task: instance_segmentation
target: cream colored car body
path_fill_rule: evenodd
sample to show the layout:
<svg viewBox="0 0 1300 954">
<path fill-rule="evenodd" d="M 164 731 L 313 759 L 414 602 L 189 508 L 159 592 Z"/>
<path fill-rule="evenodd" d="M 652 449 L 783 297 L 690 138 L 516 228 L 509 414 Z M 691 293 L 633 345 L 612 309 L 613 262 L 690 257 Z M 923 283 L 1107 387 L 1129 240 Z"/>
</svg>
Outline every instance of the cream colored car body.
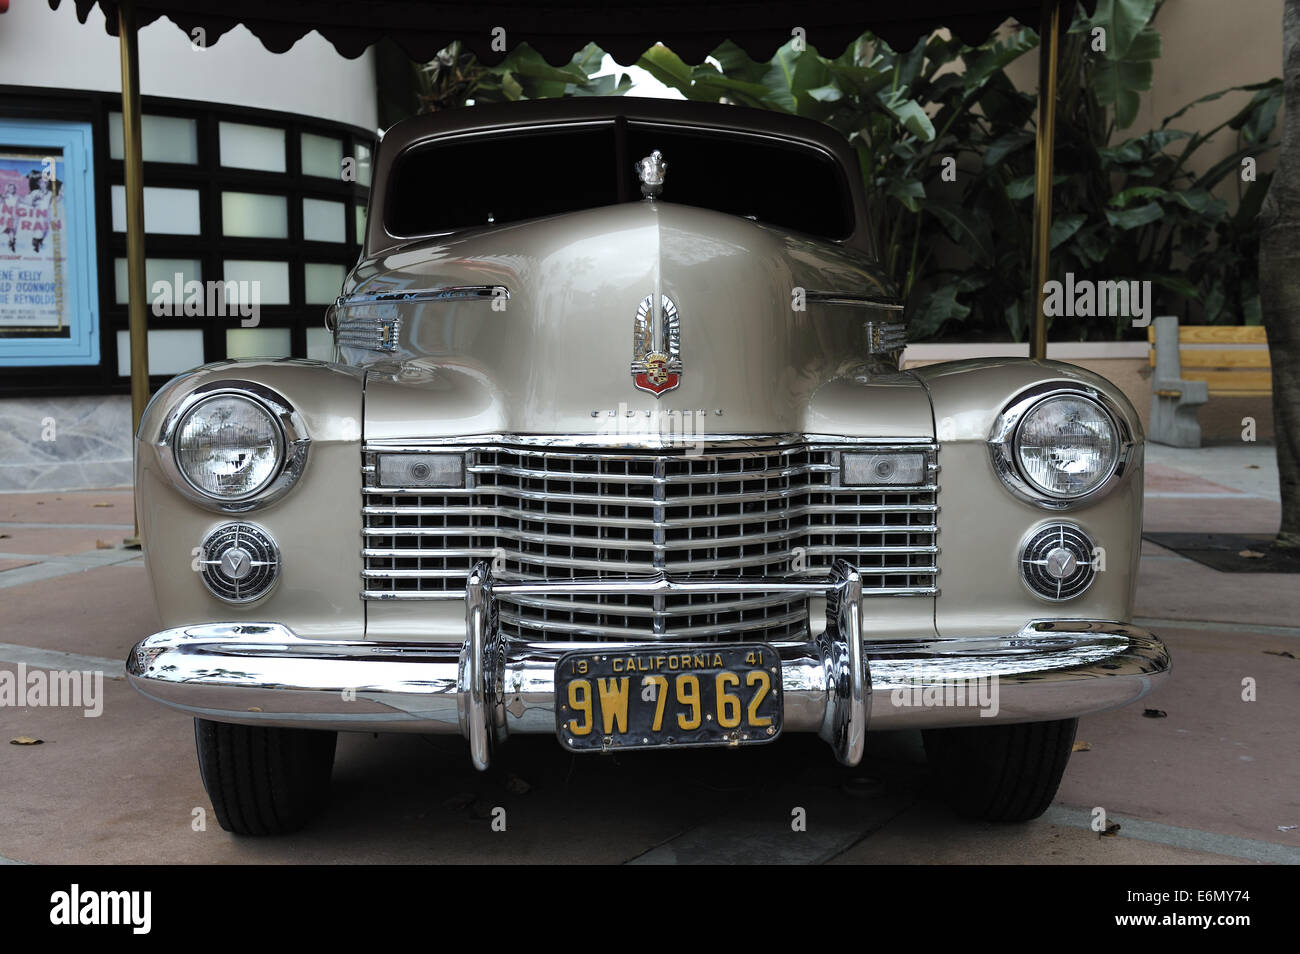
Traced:
<svg viewBox="0 0 1300 954">
<path fill-rule="evenodd" d="M 242 626 L 274 625 L 305 641 L 441 647 L 460 661 L 451 716 L 406 719 L 376 691 L 365 707 L 330 709 L 323 701 L 334 683 L 298 687 L 341 728 L 461 731 L 479 748 L 465 600 L 362 600 L 363 443 L 484 445 L 517 441 L 602 449 L 680 450 L 682 431 L 705 447 L 828 439 L 937 446 L 937 594 L 862 598 L 859 635 L 868 658 L 881 645 L 900 666 L 910 643 L 928 660 L 969 649 L 973 675 L 1002 673 L 1029 688 L 1060 684 L 1055 702 L 1003 706 L 1010 721 L 1061 718 L 1130 701 L 1146 692 L 1169 665 L 1160 643 L 1131 625 L 1142 510 L 1141 430 L 1138 416 L 1118 387 L 1088 371 L 1060 362 L 1007 359 L 955 362 L 900 373 L 894 355 L 869 354 L 865 325 L 899 320 L 886 306 L 832 304 L 813 292 L 887 302 L 893 291 L 875 264 L 855 158 L 830 129 L 743 110 L 617 101 L 464 111 L 464 116 L 421 118 L 389 133 L 379 151 L 363 258 L 349 276 L 331 320 L 343 327 L 337 365 L 297 360 L 220 362 L 174 379 L 152 401 L 138 433 L 137 497 L 150 577 L 165 633 L 140 644 L 131 662 L 133 683 L 149 696 L 209 718 L 250 724 L 311 725 L 290 703 L 264 701 L 245 681 L 235 702 L 165 678 L 158 664 L 199 644 L 237 647 Z M 411 240 L 386 233 L 384 207 L 393 160 L 402 150 L 439 139 L 568 122 L 599 122 L 620 115 L 790 139 L 831 155 L 847 170 L 857 225 L 844 241 L 815 239 L 724 213 L 673 203 L 672 155 L 663 196 Z M 161 438 L 173 407 L 196 388 L 251 381 L 275 392 L 300 413 L 312 444 L 297 485 L 273 504 L 236 514 L 197 504 L 177 488 Z M 1113 490 L 1097 501 L 1063 511 L 1047 509 L 1013 496 L 994 468 L 988 442 L 999 414 L 1027 389 L 1050 382 L 1102 395 L 1136 440 Z M 211 530 L 235 518 L 263 527 L 281 550 L 280 578 L 269 594 L 250 604 L 230 604 L 211 594 L 191 565 L 198 546 Z M 1038 598 L 1020 578 L 1019 550 L 1036 528 L 1064 520 L 1079 526 L 1104 549 L 1105 568 L 1082 596 L 1057 604 Z M 635 388 L 629 371 L 637 303 L 658 290 L 679 308 L 682 370 L 679 387 L 657 396 Z M 555 707 L 539 670 L 507 659 L 504 678 L 487 687 L 488 733 L 498 739 L 512 731 L 545 731 Z M 871 663 L 869 719 L 848 730 L 980 723 L 969 711 L 900 712 L 881 699 L 892 687 Z M 1078 657 L 1062 669 L 1009 668 L 1006 660 L 1030 647 L 1066 645 L 1059 636 L 1024 636 L 1032 626 L 1076 633 L 1067 649 Z M 507 288 L 510 297 L 367 303 L 365 296 L 461 286 Z M 786 727 L 836 736 L 830 711 L 794 715 L 787 699 Z M 823 598 L 811 598 L 810 637 L 829 630 Z M 859 740 L 836 746 L 842 761 L 861 757 Z M 829 677 L 808 698 L 835 696 Z M 386 343 L 383 348 L 355 344 L 362 333 Z"/>
</svg>

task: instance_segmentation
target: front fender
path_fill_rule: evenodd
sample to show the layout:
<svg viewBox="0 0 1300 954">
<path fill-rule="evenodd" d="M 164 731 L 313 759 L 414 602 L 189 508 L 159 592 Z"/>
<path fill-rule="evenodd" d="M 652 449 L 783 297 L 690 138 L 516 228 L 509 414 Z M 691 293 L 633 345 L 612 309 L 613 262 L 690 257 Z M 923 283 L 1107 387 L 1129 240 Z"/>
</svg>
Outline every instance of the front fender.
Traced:
<svg viewBox="0 0 1300 954">
<path fill-rule="evenodd" d="M 995 627 L 1015 628 L 1041 617 L 1129 621 L 1133 611 L 1141 536 L 1143 491 L 1142 430 L 1139 416 L 1119 388 L 1091 371 L 1061 362 L 1020 359 L 979 359 L 931 365 L 913 370 L 930 395 L 939 447 L 939 492 L 940 592 L 936 600 L 936 628 L 943 637 L 973 634 Z M 1046 382 L 1061 382 L 1097 389 L 1123 413 L 1137 443 L 1122 481 L 1102 499 L 1068 510 L 1047 510 L 1013 496 L 996 473 L 987 444 L 993 425 L 1005 407 L 1021 392 Z M 1048 602 L 1036 596 L 1022 582 L 1017 561 L 1024 538 L 1038 527 L 1055 522 L 1073 523 L 1085 530 L 1104 551 L 1105 568 L 1087 592 L 1065 602 Z"/>
<path fill-rule="evenodd" d="M 278 621 L 290 626 L 303 637 L 337 638 L 363 630 L 365 610 L 359 596 L 361 529 L 361 444 L 363 412 L 363 376 L 355 369 L 308 360 L 270 361 L 228 361 L 206 366 L 175 378 L 156 394 L 144 413 L 136 437 L 135 472 L 136 504 L 146 563 L 161 623 L 165 627 L 222 621 Z M 286 494 L 268 505 L 242 513 L 229 513 L 193 502 L 179 491 L 163 462 L 172 449 L 158 440 L 168 413 L 197 388 L 222 382 L 250 382 L 276 392 L 301 415 L 310 442 L 302 475 Z M 276 541 L 281 555 L 281 578 L 265 596 L 249 604 L 228 604 L 207 591 L 194 567 L 196 549 L 211 530 L 232 520 L 256 523 Z"/>
</svg>

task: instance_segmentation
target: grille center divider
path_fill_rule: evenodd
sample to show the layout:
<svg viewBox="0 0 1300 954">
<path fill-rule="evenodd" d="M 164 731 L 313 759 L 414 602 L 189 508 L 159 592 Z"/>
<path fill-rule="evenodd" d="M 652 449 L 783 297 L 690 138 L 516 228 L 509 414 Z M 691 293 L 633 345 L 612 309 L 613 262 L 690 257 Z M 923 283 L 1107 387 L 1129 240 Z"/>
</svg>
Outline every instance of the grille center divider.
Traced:
<svg viewBox="0 0 1300 954">
<path fill-rule="evenodd" d="M 859 568 L 864 596 L 926 596 L 937 592 L 937 457 L 934 445 L 905 445 L 896 449 L 927 451 L 927 481 L 917 486 L 840 487 L 840 454 L 847 449 L 891 450 L 892 445 L 796 443 L 754 447 L 711 447 L 704 451 L 584 449 L 477 443 L 463 445 L 371 444 L 363 452 L 363 599 L 463 599 L 470 570 L 479 560 L 495 564 L 493 575 L 502 582 L 669 577 L 687 579 L 824 576 L 838 557 Z M 504 637 L 530 641 L 724 641 L 759 639 L 775 642 L 807 638 L 808 597 L 759 591 L 751 594 L 694 594 L 502 597 L 499 622 Z M 376 455 L 382 452 L 464 454 L 465 489 L 377 487 Z"/>
</svg>

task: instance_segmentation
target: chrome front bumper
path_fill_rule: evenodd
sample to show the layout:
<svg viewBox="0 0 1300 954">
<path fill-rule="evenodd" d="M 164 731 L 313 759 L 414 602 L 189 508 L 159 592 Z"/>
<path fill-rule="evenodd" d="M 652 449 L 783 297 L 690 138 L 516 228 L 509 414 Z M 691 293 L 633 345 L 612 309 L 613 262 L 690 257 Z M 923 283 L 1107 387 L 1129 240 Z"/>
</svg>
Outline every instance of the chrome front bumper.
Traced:
<svg viewBox="0 0 1300 954">
<path fill-rule="evenodd" d="M 128 679 L 144 696 L 204 719 L 242 724 L 341 730 L 464 734 L 475 766 L 487 768 L 492 747 L 513 733 L 555 733 L 555 662 L 572 648 L 660 651 L 670 644 L 650 641 L 634 644 L 511 643 L 503 639 L 496 623 L 497 595 L 525 594 L 785 591 L 827 597 L 827 629 L 807 643 L 776 644 L 783 663 L 784 731 L 815 732 L 828 742 L 841 762 L 853 766 L 861 760 L 866 731 L 1061 719 L 1121 706 L 1143 697 L 1170 668 L 1165 646 L 1147 630 L 1114 621 L 1035 620 L 1016 633 L 953 638 L 877 641 L 860 638 L 861 582 L 856 570 L 842 561 L 822 580 L 586 581 L 547 583 L 496 583 L 482 563 L 470 575 L 467 591 L 467 635 L 463 644 L 307 639 L 276 623 L 206 623 L 163 631 L 138 642 L 125 663 Z"/>
</svg>

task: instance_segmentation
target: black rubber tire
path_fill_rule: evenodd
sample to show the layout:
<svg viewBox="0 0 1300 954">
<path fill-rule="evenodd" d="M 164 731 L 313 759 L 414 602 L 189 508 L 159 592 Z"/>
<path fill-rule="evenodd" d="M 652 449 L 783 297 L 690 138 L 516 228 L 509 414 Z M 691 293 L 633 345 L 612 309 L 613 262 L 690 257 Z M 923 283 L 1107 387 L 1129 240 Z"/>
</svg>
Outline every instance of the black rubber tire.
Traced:
<svg viewBox="0 0 1300 954">
<path fill-rule="evenodd" d="M 1024 822 L 1041 816 L 1054 798 L 1072 750 L 1078 719 L 1047 722 L 924 730 L 923 735 L 927 757 L 949 804 L 961 817 L 998 822 Z"/>
<path fill-rule="evenodd" d="M 337 732 L 239 725 L 194 719 L 197 754 L 202 780 L 220 825 L 224 830 L 241 835 L 272 835 L 298 831 L 311 820 L 327 799 L 337 739 Z"/>
</svg>

